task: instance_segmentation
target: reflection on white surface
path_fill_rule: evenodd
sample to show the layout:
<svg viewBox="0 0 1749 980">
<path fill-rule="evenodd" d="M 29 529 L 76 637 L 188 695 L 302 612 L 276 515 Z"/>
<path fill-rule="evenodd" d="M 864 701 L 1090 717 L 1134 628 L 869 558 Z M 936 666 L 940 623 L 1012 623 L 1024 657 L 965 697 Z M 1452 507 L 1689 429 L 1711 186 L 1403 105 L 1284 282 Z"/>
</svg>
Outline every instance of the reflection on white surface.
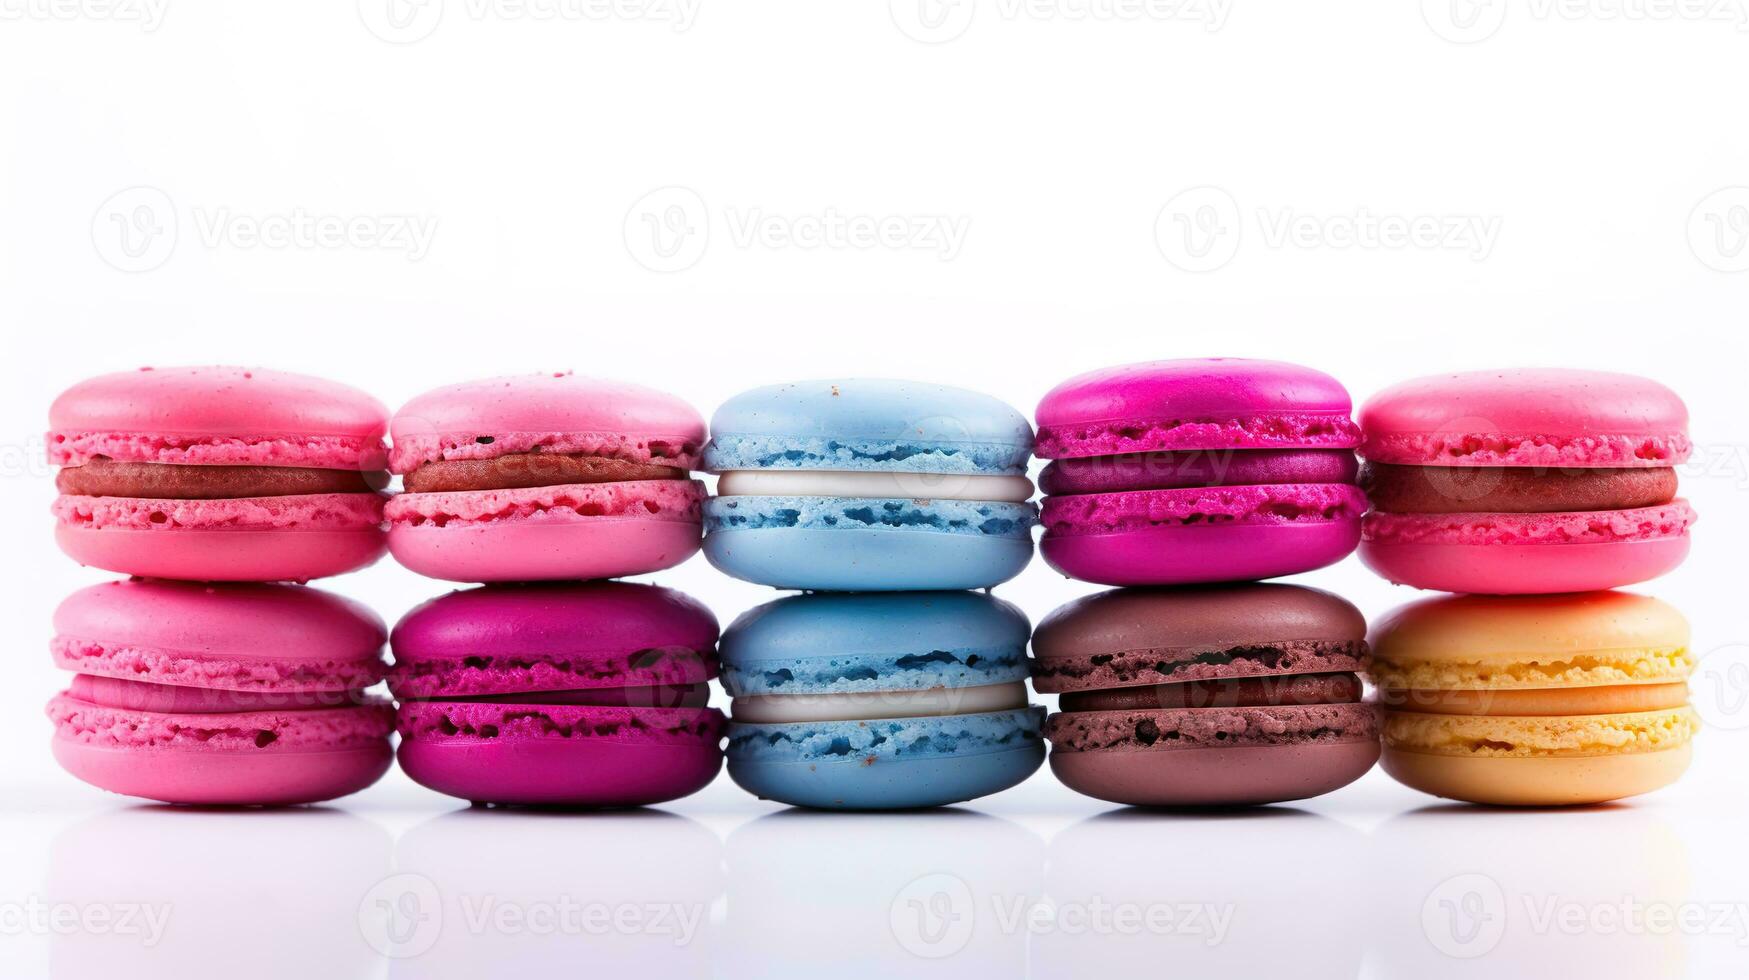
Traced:
<svg viewBox="0 0 1749 980">
<path fill-rule="evenodd" d="M 1429 978 L 1499 976 L 1503 967 L 1524 975 L 1635 980 L 1689 975 L 1683 916 L 1714 917 L 1726 909 L 1708 910 L 1690 895 L 1690 857 L 1683 841 L 1657 812 L 1628 804 L 1571 810 L 1503 810 L 1439 804 L 1394 816 L 1374 830 L 1372 844 L 1379 867 L 1375 905 L 1369 916 L 1378 975 Z"/>
<path fill-rule="evenodd" d="M 396 878 L 379 889 L 372 906 L 387 917 L 366 927 L 370 941 L 393 960 L 388 975 L 398 980 L 538 975 L 551 969 L 577 976 L 636 968 L 639 978 L 708 977 L 715 943 L 712 908 L 723 891 L 722 846 L 718 836 L 692 819 L 657 810 L 588 814 L 518 810 L 467 809 L 442 815 L 408 829 L 395 847 Z"/>
<path fill-rule="evenodd" d="M 1287 806 L 1201 813 L 1163 813 L 1123 808 L 1088 818 L 1063 830 L 1052 839 L 1046 889 L 1049 914 L 1033 942 L 1033 976 L 1044 978 L 1102 976 L 1151 963 L 1162 976 L 1194 977 L 1279 975 L 1290 964 L 1296 978 L 1354 978 L 1359 972 L 1367 933 L 1368 855 L 1365 834 L 1331 818 Z"/>
<path fill-rule="evenodd" d="M 61 980 L 187 980 L 191 977 L 269 978 L 342 980 L 380 975 L 379 958 L 359 940 L 358 897 L 390 871 L 391 838 L 378 824 L 341 810 L 314 808 L 278 811 L 228 812 L 143 806 L 105 812 L 69 824 L 54 837 L 44 895 L 50 904 L 109 919 L 106 925 L 50 933 L 50 975 Z M 167 915 L 161 934 L 131 927 Z"/>
<path fill-rule="evenodd" d="M 735 829 L 728 837 L 728 903 L 718 975 L 736 980 L 775 977 L 1025 977 L 1028 939 L 1023 929 L 1010 927 L 1009 911 L 1036 905 L 1042 882 L 1044 844 L 1036 834 L 1008 820 L 969 810 L 951 809 L 885 814 L 849 814 L 788 810 L 760 817 Z"/>
</svg>

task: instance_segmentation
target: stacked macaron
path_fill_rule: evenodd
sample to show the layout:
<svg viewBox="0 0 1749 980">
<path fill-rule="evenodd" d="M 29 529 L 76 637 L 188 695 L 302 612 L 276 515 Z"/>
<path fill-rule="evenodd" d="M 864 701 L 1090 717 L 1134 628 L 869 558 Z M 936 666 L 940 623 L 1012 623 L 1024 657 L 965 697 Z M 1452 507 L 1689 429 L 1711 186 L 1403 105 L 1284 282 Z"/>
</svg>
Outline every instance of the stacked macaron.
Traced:
<svg viewBox="0 0 1749 980">
<path fill-rule="evenodd" d="M 770 386 L 740 394 L 716 411 L 704 465 L 719 476 L 718 495 L 706 504 L 705 556 L 728 575 L 773 587 L 857 593 L 791 597 L 754 609 L 736 620 L 723 637 L 724 682 L 733 698 L 727 755 L 731 778 L 763 799 L 819 808 L 877 809 L 944 805 L 978 797 L 1018 784 L 1042 764 L 1041 711 L 1027 701 L 1025 644 L 1030 624 L 1016 608 L 986 595 L 951 591 L 994 587 L 1018 574 L 1032 558 L 1031 426 L 1019 412 L 993 397 L 948 386 L 904 381 L 845 379 Z"/>
<path fill-rule="evenodd" d="M 606 807 L 650 804 L 688 795 L 710 781 L 721 765 L 722 715 L 707 706 L 718 628 L 710 612 L 680 593 L 651 586 L 595 581 L 668 569 L 699 550 L 704 486 L 691 476 L 705 441 L 704 419 L 680 398 L 648 388 L 564 372 L 480 380 L 439 388 L 409 401 L 391 420 L 390 470 L 402 476 L 403 490 L 387 505 L 390 553 L 407 568 L 434 578 L 489 585 L 439 597 L 409 612 L 394 629 L 391 689 L 399 699 L 400 765 L 414 780 L 438 791 L 480 803 Z"/>
<path fill-rule="evenodd" d="M 1092 797 L 1126 804 L 1167 806 L 1260 804 L 1320 795 L 1350 783 L 1368 771 L 1380 756 L 1377 708 L 1363 701 L 1359 675 L 1366 659 L 1366 623 L 1357 608 L 1330 593 L 1291 585 L 1267 583 L 1176 589 L 1118 589 L 1075 600 L 1043 620 L 1033 638 L 1034 682 L 1041 692 L 1059 693 L 1061 710 L 1047 720 L 1051 768 L 1066 785 Z"/>
<path fill-rule="evenodd" d="M 1687 621 L 1671 606 L 1646 596 L 1607 591 L 1537 596 L 1446 596 L 1409 604 L 1381 620 L 1374 638 L 1373 675 L 1386 710 L 1384 768 L 1407 786 L 1440 796 L 1479 803 L 1540 806 L 1597 803 L 1648 792 L 1675 781 L 1689 765 L 1698 716 L 1689 704 L 1687 680 L 1694 666 Z"/>
<path fill-rule="evenodd" d="M 777 600 L 741 615 L 723 635 L 723 682 L 732 696 L 728 772 L 737 783 L 760 798 L 816 808 L 872 810 L 936 806 L 968 800 L 1011 787 L 1036 771 L 1045 757 L 1040 731 L 1044 710 L 1028 703 L 1026 646 L 1031 624 L 1016 607 L 985 594 L 970 592 L 883 592 L 855 594 L 809 594 Z"/>
<path fill-rule="evenodd" d="M 1339 561 L 1357 545 L 1365 502 L 1355 483 L 1354 448 L 1361 442 L 1348 393 L 1335 379 L 1311 369 L 1276 362 L 1215 358 L 1142 363 L 1099 370 L 1066 381 L 1047 394 L 1038 407 L 1038 455 L 1054 460 L 1041 474 L 1043 539 L 1040 552 L 1050 565 L 1069 577 L 1110 585 L 1163 585 L 1260 579 L 1307 571 Z"/>
<path fill-rule="evenodd" d="M 1103 800 L 1155 806 L 1242 805 L 1294 800 L 1339 788 L 1365 773 L 1379 757 L 1377 709 L 1362 700 L 1366 622 L 1352 605 L 1328 593 L 1286 585 L 1222 585 L 1309 571 L 1345 558 L 1358 543 L 1365 501 L 1356 484 L 1360 430 L 1352 419 L 1349 393 L 1332 377 L 1307 368 L 1270 361 L 1214 358 L 1133 364 L 1086 373 L 1054 388 L 1038 405 L 1038 454 L 1053 460 L 1041 474 L 1044 558 L 1070 578 L 1128 587 L 1078 600 L 1051 613 L 1032 640 L 1035 683 L 1041 692 L 1060 694 L 1060 710 L 1046 722 L 1053 771 L 1070 787 Z"/>
<path fill-rule="evenodd" d="M 102 789 L 179 804 L 275 805 L 318 801 L 358 791 L 381 777 L 391 757 L 392 707 L 364 692 L 382 677 L 383 625 L 368 609 L 302 585 L 241 583 L 301 582 L 366 566 L 382 555 L 386 409 L 363 392 L 330 382 L 281 372 L 222 367 L 144 369 L 94 378 L 69 388 L 50 407 L 49 460 L 58 466 L 57 539 L 64 551 L 83 564 L 132 575 L 193 581 L 128 580 L 88 588 L 67 599 L 56 612 L 53 651 L 58 665 L 76 672 L 68 689 L 49 703 L 56 757 L 69 772 Z"/>
<path fill-rule="evenodd" d="M 710 782 L 721 766 L 722 714 L 706 706 L 716 665 L 717 622 L 708 609 L 678 592 L 645 584 L 596 582 L 488 586 L 447 594 L 411 610 L 393 630 L 390 687 L 399 701 L 400 764 L 412 779 L 436 791 L 478 802 L 602 807 L 644 805 L 688 795 Z"/>
<path fill-rule="evenodd" d="M 1566 369 L 1521 369 L 1450 374 L 1412 380 L 1382 391 L 1363 406 L 1362 480 L 1374 509 L 1365 518 L 1360 557 L 1370 568 L 1397 584 L 1469 594 L 1410 603 L 1379 623 L 1372 674 L 1386 709 L 1384 767 L 1405 785 L 1441 796 L 1478 803 L 1531 805 L 1595 803 L 1650 791 L 1674 781 L 1687 766 L 1697 719 L 1687 702 L 1688 628 L 1680 613 L 1655 599 L 1605 590 L 1654 578 L 1676 567 L 1687 554 L 1694 511 L 1677 494 L 1676 468 L 1691 452 L 1685 405 L 1672 390 L 1631 375 Z"/>
<path fill-rule="evenodd" d="M 1686 407 L 1675 393 L 1653 381 L 1628 375 L 1564 369 L 1525 369 L 1463 373 L 1415 379 L 1379 392 L 1362 408 L 1364 480 L 1374 510 L 1366 517 L 1361 559 L 1392 582 L 1450 592 L 1509 594 L 1569 592 L 1629 585 L 1659 576 L 1677 566 L 1687 554 L 1694 510 L 1678 496 L 1675 468 L 1690 455 Z"/>
</svg>

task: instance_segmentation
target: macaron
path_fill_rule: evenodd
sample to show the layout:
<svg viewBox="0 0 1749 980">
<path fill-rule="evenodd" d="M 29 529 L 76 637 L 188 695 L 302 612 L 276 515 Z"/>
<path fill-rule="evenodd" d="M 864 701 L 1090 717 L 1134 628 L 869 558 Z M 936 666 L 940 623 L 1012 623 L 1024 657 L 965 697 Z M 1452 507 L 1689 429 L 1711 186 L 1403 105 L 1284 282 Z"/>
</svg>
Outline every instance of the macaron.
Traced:
<svg viewBox="0 0 1749 980">
<path fill-rule="evenodd" d="M 393 707 L 361 692 L 383 678 L 384 625 L 372 612 L 355 602 L 307 587 L 281 584 L 215 584 L 130 580 L 91 586 L 68 597 L 54 613 L 53 657 L 58 666 L 76 673 L 68 689 L 50 701 L 47 713 L 55 725 L 53 755 L 66 770 L 85 782 L 117 793 L 172 803 L 222 805 L 286 805 L 326 800 L 366 789 L 386 771 L 392 758 Z"/>
<path fill-rule="evenodd" d="M 1317 796 L 1349 784 L 1367 772 L 1380 757 L 1379 724 L 1375 706 L 1364 702 L 1359 676 L 1366 657 L 1366 623 L 1355 606 L 1328 592 L 1282 584 L 1246 584 L 1170 590 L 1118 589 L 1081 598 L 1053 611 L 1032 638 L 1034 683 L 1039 692 L 1060 694 L 1060 710 L 1045 723 L 1052 769 L 1063 783 L 1083 794 L 1117 803 L 1153 806 L 1225 806 L 1273 803 Z"/>
<path fill-rule="evenodd" d="M 610 578 L 656 571 L 678 564 L 698 551 L 704 486 L 690 477 L 705 439 L 704 419 L 681 399 L 653 389 L 564 372 L 488 379 L 439 388 L 410 400 L 391 420 L 390 469 L 403 477 L 403 490 L 387 507 L 390 552 L 404 566 L 428 577 L 461 582 Z"/>
<path fill-rule="evenodd" d="M 388 685 L 398 700 L 399 763 L 412 780 L 441 793 L 480 803 L 590 807 L 640 806 L 685 797 L 709 783 L 722 765 L 723 714 L 707 706 L 710 678 L 716 675 L 717 621 L 708 609 L 682 593 L 661 587 L 613 582 L 496 585 L 449 593 L 418 606 L 401 619 L 389 638 L 394 658 Z"/>
<path fill-rule="evenodd" d="M 1041 553 L 1049 565 L 1070 577 L 1109 585 L 1168 585 L 1261 579 L 1307 571 L 1334 563 L 1355 550 L 1366 503 L 1357 486 L 1353 448 L 1361 442 L 1347 391 L 1329 375 L 1292 364 L 1244 359 L 1212 358 L 1147 362 L 1103 369 L 1072 378 L 1048 392 L 1037 408 L 1037 455 L 1053 460 L 1042 472 Z"/>
<path fill-rule="evenodd" d="M 1699 715 L 1688 703 L 1687 679 L 1695 666 L 1687 622 L 1677 610 L 1656 599 L 1619 591 L 1545 596 L 1447 596 L 1411 603 L 1387 615 L 1375 628 L 1370 673 L 1385 707 L 1383 768 L 1403 784 L 1434 795 L 1476 803 L 1539 806 L 1598 803 L 1648 792 L 1674 782 L 1689 765 Z"/>
<path fill-rule="evenodd" d="M 344 385 L 298 374 L 232 367 L 141 368 L 85 380 L 62 393 L 51 405 L 47 450 L 50 463 L 57 466 L 56 537 L 62 550 L 81 564 L 133 575 L 211 581 L 300 581 L 347 572 L 370 564 L 383 554 L 384 432 L 388 410 L 369 395 Z"/>
<path fill-rule="evenodd" d="M 792 805 L 828 809 L 878 810 L 938 806 L 974 799 L 1017 785 L 1042 765 L 1045 749 L 1039 733 L 1044 710 L 1028 703 L 1025 649 L 1030 623 L 1016 607 L 985 594 L 966 592 L 815 594 L 787 597 L 747 611 L 725 631 L 722 647 L 724 685 L 732 698 L 727 755 L 730 778 L 758 797 Z"/>
<path fill-rule="evenodd" d="M 994 397 L 947 386 L 908 381 L 844 379 L 760 387 L 732 398 L 714 414 L 704 468 L 720 475 L 716 496 L 705 507 L 705 555 L 718 569 L 736 578 L 780 588 L 827 590 L 913 590 L 986 588 L 1014 577 L 1030 560 L 1036 514 L 1026 473 L 1032 442 L 1031 426 L 1019 412 Z"/>
<path fill-rule="evenodd" d="M 1361 479 L 1374 508 L 1364 520 L 1361 561 L 1392 582 L 1448 592 L 1513 594 L 1570 592 L 1610 588 L 1651 579 L 1675 568 L 1687 554 L 1695 512 L 1677 493 L 1676 467 L 1691 454 L 1686 407 L 1675 393 L 1653 381 L 1629 375 L 1567 369 L 1515 369 L 1430 376 L 1395 385 L 1367 400 L 1361 411 L 1365 465 Z"/>
</svg>

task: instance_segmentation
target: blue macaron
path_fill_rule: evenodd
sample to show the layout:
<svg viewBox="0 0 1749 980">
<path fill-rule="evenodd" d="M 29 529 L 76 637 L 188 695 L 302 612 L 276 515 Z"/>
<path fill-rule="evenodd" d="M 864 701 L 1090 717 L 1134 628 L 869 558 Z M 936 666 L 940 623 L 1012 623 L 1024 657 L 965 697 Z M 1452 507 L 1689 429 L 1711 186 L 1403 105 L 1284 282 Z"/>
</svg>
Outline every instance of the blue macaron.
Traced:
<svg viewBox="0 0 1749 980">
<path fill-rule="evenodd" d="M 1037 513 L 1026 471 L 1033 443 L 1029 421 L 1016 409 L 993 397 L 948 386 L 904 381 L 843 379 L 767 386 L 733 397 L 716 412 L 703 466 L 719 475 L 718 496 L 706 503 L 704 553 L 717 568 L 736 578 L 782 588 L 847 591 L 987 588 L 1013 577 L 1031 560 Z"/>
<path fill-rule="evenodd" d="M 747 611 L 725 631 L 719 647 L 724 685 L 733 698 L 727 755 L 729 776 L 755 796 L 794 805 L 828 809 L 892 809 L 936 806 L 969 800 L 1014 786 L 1038 769 L 1045 756 L 1042 708 L 1030 704 L 1025 684 L 1030 623 L 1016 607 L 985 594 L 968 592 L 813 594 L 784 598 Z"/>
</svg>

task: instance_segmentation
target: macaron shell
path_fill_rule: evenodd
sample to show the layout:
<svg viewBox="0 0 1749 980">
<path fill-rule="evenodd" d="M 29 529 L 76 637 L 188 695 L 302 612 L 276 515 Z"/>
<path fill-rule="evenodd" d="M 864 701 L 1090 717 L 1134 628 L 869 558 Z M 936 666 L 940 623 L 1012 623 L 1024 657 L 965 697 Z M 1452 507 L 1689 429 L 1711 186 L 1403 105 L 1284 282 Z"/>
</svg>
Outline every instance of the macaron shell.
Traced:
<svg viewBox="0 0 1749 980">
<path fill-rule="evenodd" d="M 1631 585 L 1659 577 L 1679 567 L 1690 550 L 1690 537 L 1685 533 L 1670 537 L 1569 544 L 1470 544 L 1363 540 L 1358 547 L 1359 558 L 1368 568 L 1393 583 L 1446 592 L 1506 595 L 1582 592 Z"/>
<path fill-rule="evenodd" d="M 197 531 L 303 531 L 365 530 L 380 531 L 386 498 L 374 493 L 338 493 L 192 500 L 62 495 L 53 504 L 52 511 L 63 526 L 96 530 Z"/>
<path fill-rule="evenodd" d="M 734 578 L 782 589 L 849 591 L 889 591 L 979 589 L 993 587 L 1018 575 L 1033 558 L 1031 535 L 985 535 L 944 532 L 929 528 L 876 526 L 841 528 L 772 527 L 755 530 L 714 530 L 705 536 L 703 551 L 713 567 Z"/>
<path fill-rule="evenodd" d="M 699 549 L 698 507 L 704 492 L 698 481 L 641 481 L 632 483 L 461 493 L 399 495 L 386 510 L 390 523 L 387 546 L 398 562 L 421 575 L 458 582 L 489 582 L 610 578 L 656 571 L 679 564 Z"/>
<path fill-rule="evenodd" d="M 1405 514 L 1374 511 L 1366 515 L 1362 528 L 1364 540 L 1397 545 L 1422 544 L 1480 546 L 1564 546 L 1574 544 L 1629 542 L 1670 539 L 1685 536 L 1698 517 L 1686 500 L 1678 499 L 1668 504 L 1634 509 L 1551 513 L 1477 513 Z"/>
<path fill-rule="evenodd" d="M 180 528 L 160 529 L 103 528 L 60 523 L 54 533 L 61 551 L 82 565 L 142 577 L 219 582 L 301 582 L 345 573 L 371 565 L 387 551 L 385 536 L 378 525 L 344 530 L 299 529 L 261 530 Z"/>
<path fill-rule="evenodd" d="M 57 727 L 52 747 L 57 761 L 78 779 L 113 792 L 171 803 L 222 805 L 285 805 L 320 801 L 355 792 L 373 784 L 387 769 L 393 756 L 387 736 L 392 729 L 393 710 L 386 704 L 333 708 L 206 714 L 177 714 L 109 708 L 60 694 L 49 703 L 48 714 Z"/>
<path fill-rule="evenodd" d="M 807 469 L 935 473 L 984 473 L 1023 474 L 1031 454 L 1032 430 L 1025 416 L 999 399 L 973 391 L 930 383 L 880 379 L 832 379 L 759 387 L 731 398 L 714 413 L 711 424 L 712 440 L 705 454 L 705 468 L 713 472 L 766 469 Z"/>
<path fill-rule="evenodd" d="M 49 461 L 56 466 L 79 465 L 97 456 L 129 461 L 171 463 L 286 466 L 379 470 L 386 464 L 382 438 L 389 413 L 379 401 L 356 389 L 323 379 L 284 372 L 232 367 L 173 367 L 109 374 L 80 382 L 59 395 L 50 408 Z"/>
<path fill-rule="evenodd" d="M 1582 467 L 1672 466 L 1685 460 L 1693 448 L 1687 434 L 1688 411 L 1679 397 L 1666 387 L 1648 379 L 1625 374 L 1556 368 L 1466 372 L 1413 379 L 1387 389 L 1370 398 L 1360 411 L 1360 422 L 1367 435 L 1360 454 L 1373 462 L 1440 465 Z"/>
<path fill-rule="evenodd" d="M 1132 751 L 1052 752 L 1049 759 L 1054 773 L 1067 787 L 1088 796 L 1126 805 L 1168 807 L 1236 806 L 1271 804 L 1319 796 L 1350 784 L 1365 774 L 1381 757 L 1377 740 L 1307 742 L 1272 745 L 1197 748 L 1166 751 Z"/>
<path fill-rule="evenodd" d="M 1045 535 L 1040 542 L 1040 554 L 1050 566 L 1070 578 L 1108 585 L 1174 585 L 1263 579 L 1309 571 L 1335 563 L 1354 551 L 1362 533 L 1359 515 L 1350 518 L 1302 523 L 1160 526 L 1102 534 Z"/>
<path fill-rule="evenodd" d="M 793 805 L 832 809 L 894 809 L 943 805 L 977 798 L 1018 784 L 1042 765 L 1046 751 L 1039 734 L 1044 709 L 1030 708 L 947 716 L 776 724 L 730 724 L 727 752 L 730 777 L 754 795 Z"/>
<path fill-rule="evenodd" d="M 1224 358 L 1211 358 L 1140 363 L 1107 368 L 1081 375 L 1059 384 L 1039 403 L 1037 454 L 1045 458 L 1085 457 L 1160 450 L 1218 449 L 1352 448 L 1360 443 L 1360 430 L 1350 418 L 1351 400 L 1345 389 L 1333 378 L 1315 370 L 1281 362 Z"/>
<path fill-rule="evenodd" d="M 1040 520 L 1047 536 L 1098 535 L 1137 530 L 1176 527 L 1312 524 L 1359 519 L 1366 509 L 1366 500 L 1357 487 L 1345 484 L 1273 484 L 1047 496 L 1043 502 Z"/>
<path fill-rule="evenodd" d="M 1296 744 L 1308 741 L 1378 741 L 1379 717 L 1377 707 L 1363 703 L 1057 712 L 1046 722 L 1044 734 L 1058 752 L 1172 752 L 1196 748 Z"/>
<path fill-rule="evenodd" d="M 1685 744 L 1663 751 L 1600 756 L 1519 758 L 1471 758 L 1388 749 L 1382 753 L 1382 767 L 1394 778 L 1408 787 L 1436 796 L 1472 803 L 1505 806 L 1562 806 L 1596 804 L 1644 794 L 1676 782 L 1692 762 L 1692 745 Z"/>
<path fill-rule="evenodd" d="M 131 580 L 104 583 L 79 590 L 61 602 L 52 617 L 56 636 L 50 645 L 59 666 L 78 672 L 163 684 L 229 690 L 280 691 L 342 691 L 368 687 L 382 677 L 381 649 L 387 634 L 381 619 L 360 603 L 318 589 L 276 584 L 202 585 L 188 582 Z"/>
<path fill-rule="evenodd" d="M 682 399 L 644 386 L 562 372 L 484 379 L 443 387 L 418 396 L 397 411 L 389 426 L 394 447 L 389 455 L 392 472 L 406 474 L 422 463 L 442 459 L 482 459 L 532 451 L 601 455 L 641 462 L 659 462 L 687 469 L 696 469 L 706 433 L 702 416 Z"/>
<path fill-rule="evenodd" d="M 708 784 L 720 768 L 723 716 L 717 710 L 595 707 L 453 702 L 406 702 L 400 708 L 398 726 L 402 736 L 399 758 L 403 771 L 420 784 L 444 794 L 473 801 L 508 804 L 606 807 L 647 805 L 686 796 Z"/>
<path fill-rule="evenodd" d="M 1696 710 L 1686 705 L 1672 709 L 1612 714 L 1582 714 L 1559 716 L 1458 715 L 1391 710 L 1384 721 L 1383 738 L 1385 745 L 1405 751 L 1473 759 L 1571 757 L 1658 752 L 1688 744 L 1700 726 Z"/>
</svg>

